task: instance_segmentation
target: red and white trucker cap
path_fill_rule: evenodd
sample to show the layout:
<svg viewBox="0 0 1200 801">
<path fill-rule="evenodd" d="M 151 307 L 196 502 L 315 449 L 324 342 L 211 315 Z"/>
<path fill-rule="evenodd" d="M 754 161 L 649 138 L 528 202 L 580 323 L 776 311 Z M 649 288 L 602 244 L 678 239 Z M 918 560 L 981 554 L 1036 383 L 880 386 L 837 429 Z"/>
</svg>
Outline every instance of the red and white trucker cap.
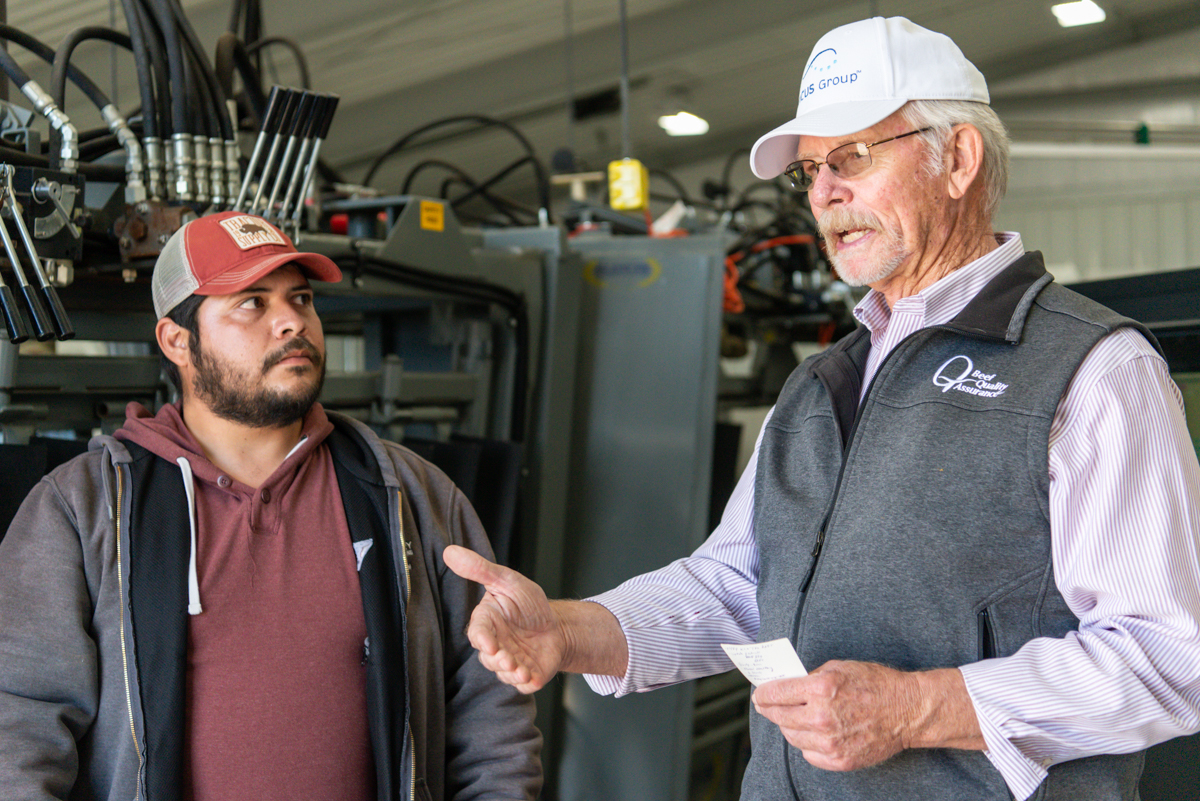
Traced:
<svg viewBox="0 0 1200 801">
<path fill-rule="evenodd" d="M 154 268 L 151 286 L 156 317 L 161 318 L 179 303 L 192 295 L 219 295 L 237 293 L 284 264 L 294 263 L 311 279 L 327 282 L 341 281 L 342 273 L 332 260 L 322 254 L 298 252 L 289 237 L 261 217 L 238 212 L 227 211 L 195 219 L 186 223 L 175 232 L 163 248 Z"/>
<path fill-rule="evenodd" d="M 838 27 L 818 40 L 807 62 L 802 79 L 796 118 L 760 137 L 749 156 L 754 174 L 761 179 L 773 179 L 795 160 L 800 136 L 837 137 L 855 133 L 875 125 L 912 100 L 959 100 L 986 103 L 991 102 L 984 77 L 949 37 L 922 27 L 903 17 L 876 17 Z"/>
</svg>

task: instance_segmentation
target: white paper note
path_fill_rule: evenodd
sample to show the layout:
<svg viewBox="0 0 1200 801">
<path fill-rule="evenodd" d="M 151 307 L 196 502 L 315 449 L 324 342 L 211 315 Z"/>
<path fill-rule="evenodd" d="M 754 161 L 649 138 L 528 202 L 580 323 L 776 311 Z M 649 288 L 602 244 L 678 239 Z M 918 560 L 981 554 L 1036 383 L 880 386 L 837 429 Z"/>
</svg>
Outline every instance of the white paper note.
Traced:
<svg viewBox="0 0 1200 801">
<path fill-rule="evenodd" d="M 735 665 L 755 687 L 772 680 L 805 676 L 807 672 L 790 641 L 784 638 L 766 642 L 744 645 L 722 644 L 722 647 Z"/>
</svg>

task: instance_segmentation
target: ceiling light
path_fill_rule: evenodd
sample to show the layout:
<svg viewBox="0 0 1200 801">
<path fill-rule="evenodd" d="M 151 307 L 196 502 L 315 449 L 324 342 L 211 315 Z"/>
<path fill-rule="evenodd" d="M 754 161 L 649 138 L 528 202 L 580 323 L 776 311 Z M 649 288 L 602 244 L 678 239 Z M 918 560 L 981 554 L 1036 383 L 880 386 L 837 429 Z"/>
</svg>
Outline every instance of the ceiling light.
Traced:
<svg viewBox="0 0 1200 801">
<path fill-rule="evenodd" d="M 1051 10 L 1062 27 L 1070 27 L 1101 22 L 1105 20 L 1106 16 L 1105 11 L 1092 0 L 1078 0 L 1052 6 Z"/>
<path fill-rule="evenodd" d="M 681 111 L 675 114 L 658 118 L 658 125 L 664 129 L 669 136 L 688 136 L 706 134 L 709 129 L 709 125 L 704 119 L 685 111 Z"/>
</svg>

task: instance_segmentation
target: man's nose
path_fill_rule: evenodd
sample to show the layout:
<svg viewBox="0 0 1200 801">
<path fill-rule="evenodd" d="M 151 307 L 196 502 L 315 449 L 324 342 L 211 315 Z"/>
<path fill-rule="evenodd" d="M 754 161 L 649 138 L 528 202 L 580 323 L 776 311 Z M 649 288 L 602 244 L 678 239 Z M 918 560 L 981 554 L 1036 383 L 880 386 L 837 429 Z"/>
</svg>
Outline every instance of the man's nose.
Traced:
<svg viewBox="0 0 1200 801">
<path fill-rule="evenodd" d="M 808 191 L 810 204 L 815 207 L 824 207 L 836 202 L 849 200 L 849 191 L 845 181 L 826 164 L 822 163 L 818 166 L 816 176 L 812 185 Z"/>
<path fill-rule="evenodd" d="M 301 309 L 289 300 L 279 302 L 273 321 L 273 333 L 278 338 L 284 338 L 304 333 L 307 327 L 307 320 Z"/>
</svg>

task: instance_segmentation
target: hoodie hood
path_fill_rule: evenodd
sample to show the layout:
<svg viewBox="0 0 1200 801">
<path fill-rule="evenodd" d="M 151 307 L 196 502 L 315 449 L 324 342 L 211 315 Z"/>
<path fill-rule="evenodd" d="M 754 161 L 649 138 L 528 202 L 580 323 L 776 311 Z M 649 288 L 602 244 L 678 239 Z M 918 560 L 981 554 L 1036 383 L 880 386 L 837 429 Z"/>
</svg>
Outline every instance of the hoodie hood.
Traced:
<svg viewBox="0 0 1200 801">
<path fill-rule="evenodd" d="M 214 491 L 241 494 L 252 489 L 231 480 L 209 461 L 201 446 L 183 420 L 179 404 L 165 404 L 156 415 L 139 403 L 131 401 L 126 408 L 126 424 L 113 435 L 115 439 L 133 442 L 161 458 L 179 466 L 188 506 L 190 529 L 190 552 L 188 582 L 188 613 L 195 616 L 203 611 L 200 599 L 197 566 L 198 538 L 196 504 L 197 491 L 196 480 L 201 481 Z M 282 497 L 297 476 L 298 468 L 334 428 L 320 404 L 314 404 L 303 420 L 299 442 L 261 486 L 263 491 Z"/>
</svg>

